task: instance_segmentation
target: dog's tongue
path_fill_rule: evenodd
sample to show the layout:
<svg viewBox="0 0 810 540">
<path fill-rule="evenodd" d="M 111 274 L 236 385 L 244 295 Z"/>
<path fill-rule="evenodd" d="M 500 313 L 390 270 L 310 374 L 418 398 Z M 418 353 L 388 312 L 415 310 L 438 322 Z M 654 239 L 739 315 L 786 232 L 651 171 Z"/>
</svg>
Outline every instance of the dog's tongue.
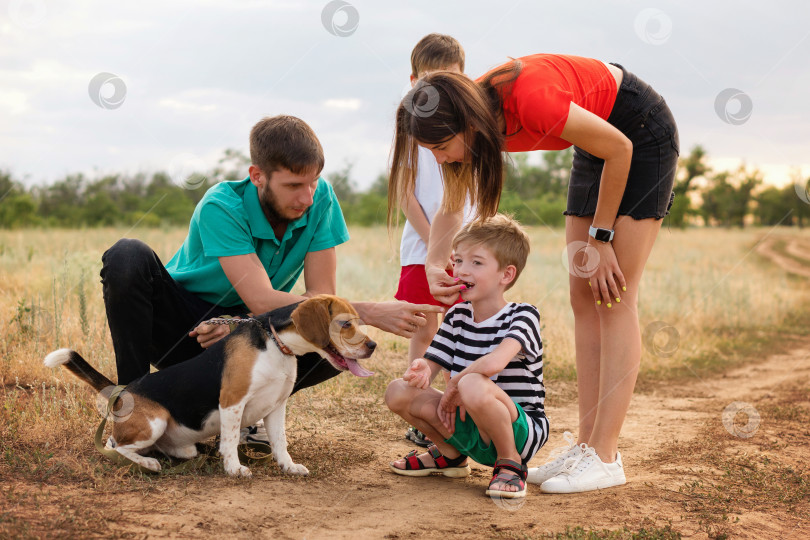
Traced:
<svg viewBox="0 0 810 540">
<path fill-rule="evenodd" d="M 368 370 L 361 366 L 356 360 L 352 359 L 345 358 L 349 371 L 354 375 L 360 377 L 368 377 L 375 374 L 373 372 Z"/>
</svg>

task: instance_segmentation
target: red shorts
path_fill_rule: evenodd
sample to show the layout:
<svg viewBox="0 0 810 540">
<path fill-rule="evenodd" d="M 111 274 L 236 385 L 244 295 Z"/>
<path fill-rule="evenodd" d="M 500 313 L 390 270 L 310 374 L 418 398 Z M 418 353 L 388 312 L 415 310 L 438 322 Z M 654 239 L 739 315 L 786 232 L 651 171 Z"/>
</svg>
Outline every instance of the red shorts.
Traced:
<svg viewBox="0 0 810 540">
<path fill-rule="evenodd" d="M 401 267 L 401 272 L 398 289 L 394 297 L 398 300 L 405 301 L 416 304 L 426 304 L 446 307 L 446 305 L 434 298 L 430 293 L 425 271 L 425 265 L 410 265 Z M 459 298 L 454 304 L 463 301 Z M 451 272 L 447 273 L 452 276 Z"/>
</svg>

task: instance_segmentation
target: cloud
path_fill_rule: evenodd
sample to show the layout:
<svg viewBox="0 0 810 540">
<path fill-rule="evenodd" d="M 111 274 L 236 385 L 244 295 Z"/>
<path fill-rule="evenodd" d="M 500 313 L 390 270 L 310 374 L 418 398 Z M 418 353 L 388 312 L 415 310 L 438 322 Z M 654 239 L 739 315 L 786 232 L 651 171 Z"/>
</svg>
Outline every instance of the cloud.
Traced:
<svg viewBox="0 0 810 540">
<path fill-rule="evenodd" d="M 26 113 L 30 109 L 28 98 L 24 92 L 16 90 L 12 90 L 0 88 L 0 102 L 6 114 L 13 116 Z"/>
<path fill-rule="evenodd" d="M 217 111 L 218 107 L 216 103 L 223 100 L 222 92 L 217 89 L 193 89 L 170 96 L 163 97 L 157 101 L 157 105 L 162 108 L 166 108 L 178 113 L 209 113 Z"/>
<path fill-rule="evenodd" d="M 349 111 L 355 111 L 359 110 L 362 104 L 362 100 L 353 98 L 347 99 L 334 99 L 328 99 L 323 102 L 324 107 L 331 109 Z"/>
</svg>

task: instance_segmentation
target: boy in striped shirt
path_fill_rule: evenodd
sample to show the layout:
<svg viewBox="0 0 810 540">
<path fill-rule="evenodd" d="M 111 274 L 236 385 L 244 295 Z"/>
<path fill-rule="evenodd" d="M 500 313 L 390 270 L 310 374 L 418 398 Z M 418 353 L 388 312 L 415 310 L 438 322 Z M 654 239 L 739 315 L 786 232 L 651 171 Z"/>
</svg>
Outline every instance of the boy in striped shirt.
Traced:
<svg viewBox="0 0 810 540">
<path fill-rule="evenodd" d="M 420 456 L 414 451 L 391 465 L 391 470 L 399 475 L 426 476 L 435 472 L 451 477 L 464 477 L 471 473 L 467 458 L 494 468 L 487 495 L 505 498 L 525 497 L 527 463 L 548 438 L 549 425 L 544 413 L 544 390 L 542 372 L 542 348 L 538 309 L 530 304 L 507 302 L 503 295 L 514 283 L 525 266 L 529 251 L 529 237 L 516 221 L 499 214 L 483 222 L 472 222 L 454 237 L 454 277 L 465 286 L 461 293 L 462 302 L 449 309 L 437 334 L 424 356 L 413 361 L 402 377 L 390 383 L 385 396 L 387 406 L 436 443 Z M 432 380 L 442 368 L 452 375 L 444 393 L 430 387 Z"/>
</svg>

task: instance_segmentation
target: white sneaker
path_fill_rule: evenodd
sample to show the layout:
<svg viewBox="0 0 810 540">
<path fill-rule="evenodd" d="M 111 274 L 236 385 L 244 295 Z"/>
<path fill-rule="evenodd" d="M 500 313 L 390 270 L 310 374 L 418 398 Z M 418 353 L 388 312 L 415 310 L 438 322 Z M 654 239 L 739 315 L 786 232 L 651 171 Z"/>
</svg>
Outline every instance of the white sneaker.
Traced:
<svg viewBox="0 0 810 540">
<path fill-rule="evenodd" d="M 561 471 L 566 460 L 570 458 L 574 458 L 580 454 L 583 450 L 576 443 L 576 439 L 570 432 L 566 431 L 562 436 L 568 445 L 556 448 L 551 452 L 549 461 L 542 466 L 528 469 L 527 483 L 541 484 L 556 475 Z"/>
<path fill-rule="evenodd" d="M 575 493 L 607 488 L 626 484 L 626 479 L 620 453 L 617 452 L 616 462 L 610 463 L 604 463 L 599 457 L 593 448 L 583 444 L 583 450 L 581 454 L 566 461 L 561 471 L 555 476 L 545 481 L 540 488 L 543 493 Z"/>
</svg>

